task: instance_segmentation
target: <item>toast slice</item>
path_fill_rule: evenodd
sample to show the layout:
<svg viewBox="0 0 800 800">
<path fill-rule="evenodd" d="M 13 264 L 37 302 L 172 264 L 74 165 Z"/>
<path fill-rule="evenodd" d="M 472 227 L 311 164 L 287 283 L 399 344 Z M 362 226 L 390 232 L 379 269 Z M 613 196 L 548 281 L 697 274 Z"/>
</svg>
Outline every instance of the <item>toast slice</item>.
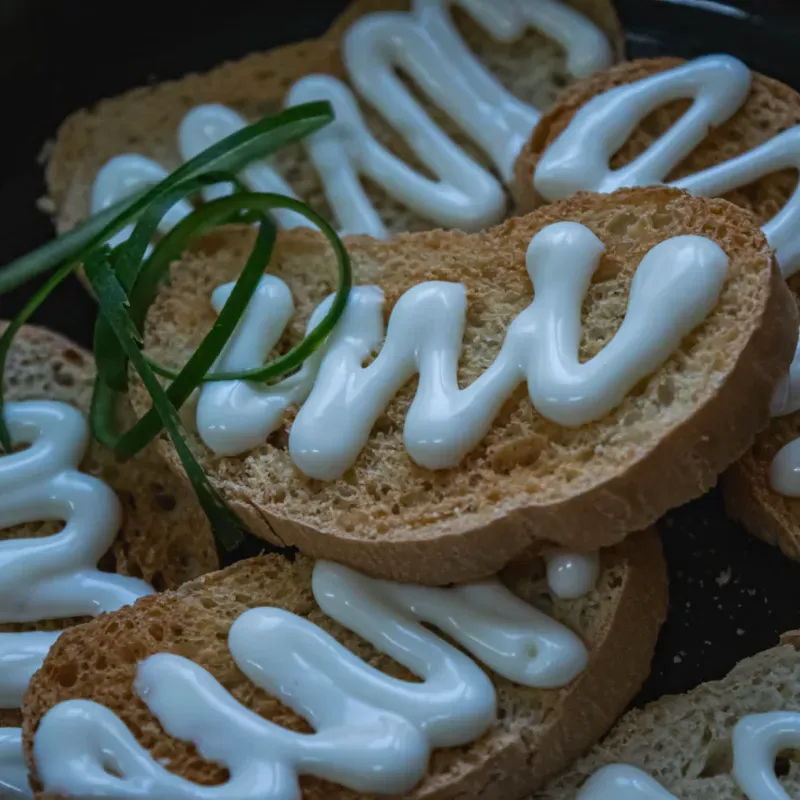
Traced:
<svg viewBox="0 0 800 800">
<path fill-rule="evenodd" d="M 141 153 L 171 171 L 180 164 L 177 134 L 182 117 L 197 104 L 223 103 L 251 121 L 281 110 L 289 86 L 305 75 L 326 74 L 345 80 L 339 40 L 352 23 L 370 12 L 411 10 L 411 0 L 357 0 L 346 11 L 327 36 L 315 41 L 303 42 L 248 56 L 239 61 L 223 64 L 204 75 L 191 74 L 179 80 L 140 88 L 73 114 L 60 127 L 47 165 L 48 200 L 43 204 L 54 217 L 59 232 L 70 228 L 89 214 L 91 187 L 99 170 L 111 157 L 128 152 Z M 552 41 L 532 30 L 513 42 L 497 42 L 456 6 L 451 12 L 461 34 L 481 62 L 518 98 L 539 108 L 549 107 L 558 89 L 570 80 L 562 50 Z M 319 179 L 302 144 L 282 149 L 273 164 L 300 197 L 328 218 L 333 218 Z M 425 229 L 435 226 L 368 181 L 366 189 L 389 232 Z M 622 56 L 622 34 L 611 0 L 569 0 L 568 4 L 586 16 L 608 36 L 618 57 Z M 365 102 L 360 104 L 366 123 L 380 142 L 401 158 L 427 175 L 426 169 L 393 127 Z M 448 116 L 432 105 L 424 95 L 418 98 L 431 117 L 480 164 L 488 168 L 491 162 Z"/>
<path fill-rule="evenodd" d="M 524 688 L 488 672 L 499 696 L 497 719 L 483 736 L 469 745 L 434 751 L 426 777 L 406 798 L 477 798 L 513 800 L 534 789 L 596 741 L 624 709 L 648 673 L 652 651 L 667 605 L 665 568 L 657 535 L 651 529 L 602 554 L 600 579 L 594 591 L 580 599 L 565 601 L 543 596 L 542 559 L 532 556 L 513 565 L 501 578 L 521 599 L 535 604 L 579 634 L 590 652 L 587 669 L 562 689 Z M 256 689 L 235 665 L 225 640 L 233 621 L 248 609 L 270 604 L 308 618 L 376 668 L 398 679 L 413 679 L 411 672 L 326 616 L 317 607 L 311 591 L 312 560 L 300 556 L 291 563 L 274 554 L 245 561 L 192 582 L 175 591 L 149 597 L 114 614 L 101 616 L 61 637 L 32 682 L 24 703 L 26 753 L 31 757 L 35 734 L 45 713 L 58 703 L 78 698 L 96 701 L 119 716 L 142 745 L 173 773 L 197 783 L 214 784 L 226 779 L 225 769 L 202 758 L 190 743 L 169 737 L 134 691 L 137 663 L 160 651 L 183 655 L 209 671 L 238 701 L 259 715 L 293 730 L 309 732 L 308 724 L 261 689 Z M 302 777 L 303 800 L 334 797 L 340 800 L 366 796 L 313 777 Z M 37 765 L 31 761 L 33 785 L 37 785 Z"/>
<path fill-rule="evenodd" d="M 357 284 L 378 284 L 386 295 L 386 316 L 404 291 L 422 280 L 464 282 L 467 292 L 467 320 L 458 378 L 462 387 L 474 381 L 494 361 L 511 320 L 531 302 L 532 285 L 523 264 L 531 237 L 550 223 L 568 220 L 587 225 L 607 247 L 582 310 L 581 360 L 595 355 L 615 334 L 625 314 L 631 279 L 642 257 L 656 244 L 674 235 L 700 233 L 720 245 L 730 258 L 729 275 L 717 306 L 671 358 L 604 418 L 578 427 L 562 427 L 536 413 L 522 385 L 506 402 L 485 439 L 453 469 L 431 470 L 418 466 L 407 454 L 402 439 L 403 419 L 416 390 L 416 378 L 403 387 L 378 421 L 354 466 L 334 481 L 311 480 L 294 467 L 287 445 L 292 413 L 262 445 L 240 456 L 216 457 L 197 440 L 200 461 L 231 506 L 256 534 L 280 545 L 294 545 L 307 555 L 343 562 L 374 576 L 435 585 L 493 574 L 539 538 L 584 551 L 611 544 L 651 524 L 667 510 L 702 494 L 715 484 L 718 474 L 745 451 L 768 421 L 772 388 L 791 360 L 798 327 L 795 306 L 762 235 L 747 213 L 724 201 L 695 199 L 672 188 L 623 190 L 611 195 L 579 195 L 476 235 L 440 231 L 402 235 L 387 243 L 363 237 L 349 243 Z M 223 232 L 205 241 L 205 253 L 188 255 L 176 265 L 150 312 L 145 333 L 147 351 L 164 365 L 178 366 L 191 354 L 215 318 L 209 299 L 213 288 L 236 277 L 253 241 L 251 230 Z M 326 242 L 312 230 L 282 232 L 269 270 L 291 286 L 297 311 L 277 349 L 284 350 L 302 337 L 311 309 L 333 290 L 336 270 Z M 131 400 L 140 415 L 150 400 L 140 386 L 134 386 Z M 160 450 L 178 473 L 181 467 L 169 443 L 160 441 Z"/>
<path fill-rule="evenodd" d="M 771 487 L 770 472 L 774 458 L 783 447 L 800 436 L 800 412 L 795 412 L 784 417 L 773 419 L 768 427 L 758 436 L 752 449 L 725 472 L 722 478 L 723 496 L 727 513 L 733 518 L 741 522 L 748 531 L 770 543 L 778 546 L 787 556 L 800 561 L 800 499 L 779 493 Z"/>
<path fill-rule="evenodd" d="M 674 181 L 736 157 L 766 142 L 785 130 L 800 124 L 800 93 L 779 81 L 753 71 L 750 93 L 741 107 L 728 121 L 710 130 L 702 141 L 666 179 Z M 533 175 L 543 153 L 567 127 L 579 109 L 592 98 L 618 86 L 627 85 L 679 66 L 686 62 L 676 58 L 657 58 L 625 62 L 575 83 L 560 94 L 556 103 L 543 117 L 517 160 L 513 192 L 519 208 L 523 213 L 545 202 L 534 190 Z M 796 170 L 786 169 L 765 176 L 748 185 L 725 194 L 724 198 L 752 212 L 761 224 L 772 218 L 791 196 L 797 184 Z M 690 100 L 677 100 L 664 105 L 646 117 L 609 162 L 614 170 L 628 164 L 675 124 L 691 104 Z"/>
<path fill-rule="evenodd" d="M 220 566 L 208 522 L 192 494 L 165 466 L 152 448 L 130 462 L 119 462 L 111 451 L 94 443 L 80 469 L 99 478 L 113 488 L 123 505 L 123 522 L 115 542 L 100 564 L 101 569 L 144 580 L 157 590 L 171 589 Z M 43 399 L 67 403 L 86 413 L 90 403 L 95 364 L 90 354 L 59 334 L 34 326 L 23 326 L 10 352 L 5 375 L 5 396 L 8 402 Z M 23 623 L 0 622 L 0 632 L 57 631 L 81 621 L 67 618 Z M 46 537 L 59 529 L 51 522 L 37 522 L 0 529 L 0 539 Z M 19 725 L 20 715 L 17 709 L 0 709 L 0 725 Z"/>
<path fill-rule="evenodd" d="M 673 796 L 679 800 L 738 800 L 746 796 L 731 773 L 734 765 L 732 742 L 733 727 L 745 716 L 782 712 L 800 712 L 800 631 L 784 634 L 780 645 L 742 661 L 723 679 L 702 685 L 685 695 L 662 698 L 643 709 L 630 711 L 614 728 L 604 741 L 543 791 L 535 795 L 536 800 L 576 800 L 579 789 L 597 770 L 616 763 L 634 766 L 655 778 L 670 795 L 664 794 L 664 800 Z M 800 760 L 796 747 L 787 742 L 778 755 L 775 770 L 786 797 L 800 797 Z M 656 792 L 638 794 L 630 791 L 624 797 L 661 798 Z M 612 791 L 607 797 L 622 797 Z"/>
<path fill-rule="evenodd" d="M 724 481 L 726 507 L 731 515 L 743 523 L 748 530 L 769 542 L 778 544 L 787 555 L 800 559 L 800 501 L 779 494 L 770 487 L 769 472 L 773 458 L 782 447 L 800 434 L 800 413 L 773 420 L 758 438 L 753 449 L 726 473 Z M 746 101 L 731 119 L 709 133 L 703 141 L 668 179 L 674 180 L 721 163 L 756 147 L 800 123 L 800 93 L 778 81 L 753 72 L 752 88 Z M 532 176 L 541 155 L 568 125 L 579 108 L 592 98 L 615 87 L 635 82 L 685 63 L 681 59 L 664 58 L 630 62 L 591 77 L 564 90 L 557 103 L 543 119 L 517 162 L 516 194 L 522 208 L 532 208 L 544 201 L 534 192 Z M 783 170 L 763 177 L 749 185 L 725 195 L 728 200 L 752 212 L 761 224 L 773 217 L 777 209 L 783 207 L 797 186 L 796 170 Z M 612 168 L 622 168 L 672 126 L 688 106 L 688 101 L 675 101 L 650 114 L 612 159 Z M 796 297 L 800 294 L 800 277 L 796 273 L 787 280 Z"/>
</svg>

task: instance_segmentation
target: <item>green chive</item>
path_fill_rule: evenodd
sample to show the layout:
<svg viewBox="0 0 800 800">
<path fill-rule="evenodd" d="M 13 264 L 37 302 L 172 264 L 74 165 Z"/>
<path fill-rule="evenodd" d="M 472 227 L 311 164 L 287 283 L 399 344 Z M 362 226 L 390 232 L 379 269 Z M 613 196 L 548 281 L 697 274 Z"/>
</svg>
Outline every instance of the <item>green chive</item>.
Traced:
<svg viewBox="0 0 800 800">
<path fill-rule="evenodd" d="M 153 403 L 175 447 L 182 464 L 197 493 L 198 500 L 208 518 L 221 545 L 228 550 L 233 550 L 244 538 L 242 526 L 239 520 L 225 504 L 212 485 L 191 451 L 179 416 L 156 377 L 149 368 L 136 342 L 137 332 L 126 310 L 127 298 L 125 291 L 116 276 L 106 252 L 99 250 L 88 255 L 85 264 L 86 273 L 97 298 L 101 311 L 153 399 Z"/>
<path fill-rule="evenodd" d="M 38 275 L 54 269 L 54 273 L 29 301 L 0 337 L 0 377 L 4 374 L 7 357 L 15 335 L 50 294 L 90 253 L 132 222 L 155 202 L 185 182 L 208 173 L 231 174 L 226 177 L 226 182 L 236 182 L 235 175 L 253 160 L 266 157 L 285 145 L 299 140 L 323 127 L 333 120 L 333 110 L 328 102 L 315 102 L 289 108 L 274 116 L 266 118 L 223 139 L 183 165 L 150 190 L 128 199 L 91 217 L 84 223 L 41 248 L 13 262 L 0 270 L 0 294 L 7 292 Z M 10 452 L 10 439 L 3 413 L 4 398 L 2 381 L 0 381 L 0 444 L 5 452 Z"/>
</svg>

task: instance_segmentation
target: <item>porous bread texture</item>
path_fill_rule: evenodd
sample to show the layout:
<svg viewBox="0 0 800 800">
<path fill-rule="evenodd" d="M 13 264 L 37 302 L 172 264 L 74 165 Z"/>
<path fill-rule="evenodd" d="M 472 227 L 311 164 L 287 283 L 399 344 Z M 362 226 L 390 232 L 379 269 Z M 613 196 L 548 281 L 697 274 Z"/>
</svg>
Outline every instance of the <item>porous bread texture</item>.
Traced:
<svg viewBox="0 0 800 800">
<path fill-rule="evenodd" d="M 612 763 L 625 763 L 639 768 L 650 774 L 680 800 L 745 800 L 731 774 L 732 756 L 731 736 L 734 726 L 745 715 L 781 711 L 800 712 L 800 631 L 784 635 L 780 645 L 740 662 L 723 680 L 704 684 L 684 695 L 662 698 L 643 709 L 630 711 L 600 744 L 543 791 L 535 794 L 533 800 L 574 800 L 579 787 L 598 769 Z M 800 797 L 800 761 L 797 750 L 779 755 L 777 763 L 779 780 L 789 797 Z"/>
<path fill-rule="evenodd" d="M 704 493 L 768 423 L 771 391 L 791 361 L 797 334 L 797 311 L 763 236 L 747 213 L 722 200 L 700 200 L 670 188 L 623 190 L 612 195 L 583 194 L 475 235 L 440 231 L 401 235 L 389 243 L 354 237 L 348 244 L 358 284 L 379 283 L 386 296 L 386 317 L 402 293 L 421 280 L 463 281 L 468 295 L 467 321 L 459 372 L 460 386 L 470 384 L 496 358 L 510 321 L 531 302 L 532 289 L 524 258 L 531 236 L 551 223 L 569 219 L 590 227 L 607 247 L 584 304 L 581 359 L 592 357 L 613 337 L 626 312 L 630 281 L 642 257 L 659 242 L 678 234 L 700 234 L 718 243 L 730 257 L 729 276 L 716 308 L 667 362 L 603 419 L 577 428 L 561 427 L 537 414 L 522 384 L 506 403 L 486 438 L 452 470 L 432 471 L 417 466 L 408 456 L 402 441 L 403 420 L 416 389 L 416 378 L 405 386 L 381 416 L 357 462 L 338 481 L 309 480 L 294 467 L 287 450 L 290 419 L 261 446 L 238 457 L 216 458 L 196 439 L 198 456 L 215 484 L 253 532 L 277 544 L 294 545 L 308 555 L 340 561 L 380 577 L 431 584 L 468 580 L 495 572 L 536 540 L 545 539 L 584 551 L 608 545 L 651 524 L 667 510 Z M 176 367 L 188 359 L 215 318 L 209 299 L 214 287 L 237 276 L 253 241 L 251 230 L 217 234 L 205 243 L 206 252 L 176 263 L 150 312 L 145 331 L 146 349 L 158 362 Z M 334 289 L 336 268 L 326 242 L 314 231 L 296 230 L 280 234 L 269 272 L 285 279 L 293 291 L 297 311 L 278 349 L 284 350 L 301 337 L 311 309 Z M 132 383 L 132 401 L 139 414 L 150 401 L 139 382 Z M 182 470 L 172 447 L 162 439 L 159 449 L 178 473 Z"/>
<path fill-rule="evenodd" d="M 47 183 L 58 231 L 69 229 L 88 215 L 91 187 L 98 171 L 108 159 L 121 153 L 136 152 L 154 159 L 170 171 L 180 164 L 176 133 L 182 117 L 194 106 L 206 103 L 225 103 L 251 121 L 281 110 L 288 88 L 302 76 L 321 72 L 345 79 L 339 48 L 342 34 L 358 18 L 369 12 L 409 10 L 409 0 L 367 0 L 353 4 L 325 37 L 247 56 L 239 61 L 222 64 L 206 74 L 191 74 L 181 79 L 137 89 L 72 114 L 60 127 L 47 167 Z M 514 43 L 497 43 L 457 8 L 452 10 L 460 28 L 477 57 L 520 99 L 548 108 L 558 89 L 568 81 L 560 46 L 532 30 Z M 332 217 L 319 180 L 302 144 L 283 148 L 273 162 L 299 196 L 328 218 Z M 391 198 L 379 187 L 368 181 L 365 186 L 390 232 L 431 228 L 432 224 Z M 621 30 L 610 0 L 569 0 L 571 4 L 601 27 L 621 54 Z M 361 108 L 368 125 L 381 142 L 406 161 L 426 172 L 404 141 L 378 113 L 362 101 Z M 420 100 L 436 122 L 486 168 L 490 162 L 445 114 L 421 96 Z"/>
<path fill-rule="evenodd" d="M 100 564 L 102 569 L 143 579 L 158 590 L 171 589 L 202 574 L 220 568 L 209 526 L 190 489 L 169 470 L 152 447 L 129 462 L 120 462 L 111 451 L 93 442 L 79 469 L 101 479 L 114 489 L 123 506 L 123 520 L 118 536 Z M 34 326 L 24 326 L 17 335 L 9 355 L 4 377 L 5 401 L 44 399 L 68 403 L 86 413 L 90 404 L 95 365 L 91 355 L 69 340 L 51 331 Z M 43 520 L 0 530 L 0 540 L 41 537 L 52 534 L 63 526 Z M 60 630 L 83 620 L 68 618 L 26 623 L 0 623 L 0 632 L 17 632 L 35 630 Z M 19 711 L 12 709 L 0 711 L 0 724 L 19 724 Z M 1 332 L 7 323 L 0 323 Z"/>
<path fill-rule="evenodd" d="M 709 130 L 705 140 L 666 177 L 666 181 L 673 181 L 721 163 L 757 147 L 783 131 L 800 124 L 800 93 L 775 79 L 753 72 L 751 90 L 744 104 L 727 122 Z M 533 175 L 541 155 L 567 127 L 578 110 L 592 98 L 615 87 L 632 83 L 683 64 L 685 60 L 674 58 L 658 58 L 625 62 L 574 84 L 559 95 L 557 102 L 541 120 L 516 162 L 513 192 L 519 209 L 524 213 L 545 202 L 534 190 Z M 798 184 L 796 170 L 788 169 L 773 173 L 741 188 L 725 194 L 724 198 L 752 212 L 761 224 L 773 217 L 784 205 Z M 628 164 L 670 128 L 691 104 L 691 100 L 679 100 L 664 105 L 645 117 L 628 140 L 610 159 L 611 168 L 618 169 Z"/>
<path fill-rule="evenodd" d="M 515 564 L 501 579 L 517 594 L 578 632 L 591 652 L 587 669 L 565 688 L 546 690 L 518 686 L 490 672 L 498 697 L 498 719 L 482 738 L 468 746 L 434 751 L 427 777 L 407 798 L 483 798 L 487 800 L 514 800 L 538 787 L 581 754 L 608 729 L 630 701 L 648 673 L 653 647 L 667 608 L 666 572 L 657 535 L 651 529 L 602 554 L 600 579 L 595 590 L 577 601 L 554 600 L 547 594 L 541 559 L 532 556 Z M 202 759 L 192 745 L 168 737 L 132 688 L 138 662 L 157 652 L 172 652 L 189 658 L 210 671 L 236 699 L 260 715 L 295 731 L 310 732 L 310 725 L 253 684 L 237 668 L 227 647 L 227 634 L 233 621 L 249 608 L 272 604 L 310 619 L 375 668 L 399 679 L 416 680 L 409 671 L 321 613 L 311 593 L 312 560 L 300 557 L 293 563 L 271 555 L 248 560 L 190 583 L 175 591 L 144 599 L 116 613 L 99 617 L 61 636 L 32 682 L 24 702 L 24 741 L 34 786 L 38 785 L 32 757 L 33 736 L 42 717 L 55 704 L 73 698 L 90 699 L 105 705 L 121 717 L 144 747 L 170 771 L 201 784 L 215 784 L 225 779 L 225 769 Z M 367 798 L 348 789 L 314 778 L 302 778 L 303 800 Z"/>
</svg>

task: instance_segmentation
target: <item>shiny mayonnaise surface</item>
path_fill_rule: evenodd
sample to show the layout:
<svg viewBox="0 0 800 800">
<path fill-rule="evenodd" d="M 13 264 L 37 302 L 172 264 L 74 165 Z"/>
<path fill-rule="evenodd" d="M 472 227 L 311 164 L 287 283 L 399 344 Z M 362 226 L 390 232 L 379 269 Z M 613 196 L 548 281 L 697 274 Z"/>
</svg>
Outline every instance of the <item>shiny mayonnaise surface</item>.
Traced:
<svg viewBox="0 0 800 800">
<path fill-rule="evenodd" d="M 314 734 L 298 734 L 268 721 L 239 704 L 205 669 L 182 657 L 162 652 L 140 663 L 134 690 L 171 736 L 193 742 L 202 756 L 225 766 L 230 774 L 224 785 L 202 787 L 171 774 L 140 745 L 119 718 L 103 706 L 84 700 L 67 701 L 50 709 L 37 731 L 34 748 L 38 773 L 48 791 L 115 798 L 137 798 L 241 800 L 295 800 L 300 797 L 299 775 L 315 775 L 360 792 L 398 794 L 409 791 L 424 777 L 432 749 L 466 744 L 481 736 L 495 721 L 496 700 L 494 684 L 472 659 L 421 624 L 433 625 L 504 679 L 526 686 L 553 688 L 566 685 L 586 667 L 589 656 L 581 640 L 567 628 L 516 597 L 496 579 L 446 589 L 400 584 L 369 578 L 339 564 L 317 562 L 311 583 L 317 604 L 329 616 L 413 672 L 422 682 L 394 679 L 367 664 L 310 621 L 278 608 L 256 608 L 243 613 L 230 628 L 228 644 L 235 662 L 250 680 L 312 723 Z"/>
<path fill-rule="evenodd" d="M 622 187 L 662 184 L 679 164 L 705 139 L 709 132 L 733 116 L 749 95 L 752 77 L 748 68 L 739 60 L 727 55 L 714 55 L 696 59 L 678 67 L 608 91 L 591 99 L 579 109 L 565 129 L 542 155 L 534 172 L 534 187 L 541 196 L 550 201 L 570 196 L 579 190 L 609 192 Z M 719 196 L 779 170 L 800 168 L 800 125 L 781 133 L 758 147 L 720 164 L 669 183 L 699 196 Z M 671 128 L 628 164 L 618 169 L 611 169 L 610 160 L 630 136 L 645 116 L 666 103 L 682 98 L 693 99 L 692 105 Z M 800 191 L 798 187 L 785 205 L 762 229 L 776 252 L 782 272 L 787 277 L 800 268 Z"/>
<path fill-rule="evenodd" d="M 232 455 L 260 445 L 278 427 L 289 404 L 302 404 L 289 433 L 289 454 L 298 468 L 311 477 L 328 480 L 338 477 L 355 462 L 375 422 L 398 390 L 417 373 L 419 385 L 405 422 L 404 441 L 411 458 L 427 469 L 452 468 L 485 437 L 502 405 L 521 382 L 526 381 L 531 401 L 542 415 L 562 425 L 576 426 L 601 418 L 618 405 L 633 386 L 657 369 L 676 350 L 682 338 L 700 324 L 714 307 L 726 277 L 728 258 L 719 245 L 699 236 L 680 236 L 662 242 L 645 255 L 633 278 L 626 317 L 613 339 L 592 359 L 580 362 L 581 306 L 605 247 L 585 225 L 565 221 L 546 227 L 532 238 L 527 253 L 527 268 L 535 289 L 533 301 L 509 326 L 501 351 L 488 369 L 467 388 L 460 388 L 457 374 L 466 317 L 466 288 L 459 283 L 425 282 L 412 287 L 396 302 L 384 337 L 383 295 L 375 286 L 353 288 L 344 315 L 324 346 L 292 377 L 271 387 L 236 381 L 206 383 L 201 391 L 196 415 L 198 431 L 206 444 L 219 455 Z M 240 370 L 260 366 L 293 314 L 291 291 L 278 277 L 265 276 L 219 361 L 218 370 Z M 217 310 L 224 304 L 231 284 L 216 291 L 213 300 Z M 316 310 L 309 323 L 311 329 L 328 308 L 329 299 Z M 380 349 L 376 358 L 364 369 L 363 360 Z"/>
<path fill-rule="evenodd" d="M 35 401 L 4 404 L 5 419 L 14 445 L 30 445 L 25 449 L 0 457 L 0 529 L 40 520 L 64 520 L 65 528 L 50 536 L 39 538 L 19 538 L 0 541 L 0 622 L 25 622 L 90 615 L 115 610 L 153 591 L 144 581 L 98 571 L 95 564 L 113 542 L 121 520 L 121 508 L 113 491 L 98 479 L 76 471 L 88 444 L 88 426 L 81 413 L 64 403 Z M 0 633 L 0 708 L 18 708 L 31 676 L 38 669 L 58 634 L 53 632 L 28 632 L 20 633 Z M 15 729 L 0 730 L 0 787 L 2 796 L 30 796 L 19 731 Z"/>
<path fill-rule="evenodd" d="M 770 712 L 745 716 L 736 725 L 733 732 L 733 776 L 738 786 L 748 800 L 791 800 L 788 794 L 782 787 L 775 773 L 775 760 L 780 752 L 800 747 L 800 712 Z M 576 800 L 678 800 L 647 774 L 635 767 L 619 764 L 613 764 L 599 770 L 587 781 Z"/>
<path fill-rule="evenodd" d="M 369 13 L 355 22 L 343 38 L 343 59 L 350 85 L 390 124 L 430 174 L 430 178 L 392 152 L 367 128 L 354 92 L 343 82 L 329 75 L 309 75 L 298 80 L 287 93 L 286 106 L 327 99 L 335 110 L 335 121 L 304 142 L 341 233 L 363 233 L 383 238 L 389 233 L 361 183 L 362 175 L 383 188 L 391 197 L 437 225 L 473 230 L 498 222 L 505 212 L 506 195 L 499 181 L 456 144 L 420 105 L 396 74 L 399 68 L 487 154 L 504 180 L 511 181 L 514 161 L 539 119 L 539 112 L 512 96 L 492 74 L 484 68 L 460 36 L 448 10 L 451 4 L 459 5 L 494 38 L 510 43 L 532 27 L 564 46 L 568 72 L 579 78 L 610 65 L 614 55 L 603 33 L 577 11 L 556 0 L 495 0 L 492 4 L 475 0 L 414 0 L 411 12 Z M 92 211 L 99 210 L 162 178 L 161 166 L 134 153 L 113 158 L 102 170 L 93 188 Z M 217 104 L 197 107 L 187 114 L 178 133 L 181 156 L 187 160 L 245 125 L 245 120 L 229 108 Z M 294 195 L 293 190 L 267 161 L 248 166 L 240 177 L 252 190 Z M 289 211 L 274 212 L 281 226 L 310 225 L 306 219 Z M 166 230 L 191 208 L 182 203 L 163 224 Z M 206 199 L 230 190 L 219 186 L 205 191 Z M 127 229 L 116 236 L 115 243 L 131 234 Z"/>
</svg>

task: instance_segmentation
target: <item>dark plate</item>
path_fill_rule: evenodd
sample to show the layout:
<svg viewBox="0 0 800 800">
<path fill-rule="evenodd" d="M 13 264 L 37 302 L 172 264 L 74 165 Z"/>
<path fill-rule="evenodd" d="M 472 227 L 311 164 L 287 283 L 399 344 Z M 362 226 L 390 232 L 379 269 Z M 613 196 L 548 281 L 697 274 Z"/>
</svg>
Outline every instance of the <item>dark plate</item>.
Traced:
<svg viewBox="0 0 800 800">
<path fill-rule="evenodd" d="M 50 0 L 1 0 L 0 5 L 0 95 L 3 105 L 3 154 L 0 193 L 0 265 L 32 249 L 51 236 L 51 225 L 34 207 L 44 188 L 37 153 L 68 112 L 132 87 L 206 69 L 223 60 L 322 33 L 345 2 L 302 1 L 277 4 L 256 0 L 226 0 L 213 14 L 201 13 L 199 3 L 144 0 L 113 14 L 104 0 L 84 0 L 80 3 L 55 3 Z M 775 644 L 779 633 L 800 626 L 800 566 L 749 535 L 725 517 L 719 493 L 715 492 L 668 515 L 659 525 L 670 567 L 672 611 L 659 641 L 653 673 L 639 699 L 648 700 L 667 692 L 683 692 L 703 680 L 720 677 L 742 658 Z M 630 57 L 665 55 L 694 56 L 711 52 L 729 52 L 745 60 L 751 67 L 800 88 L 800 60 L 796 56 L 800 34 L 800 8 L 791 0 L 756 0 L 734 4 L 702 0 L 616 0 L 626 28 Z M 73 279 L 41 308 L 34 321 L 60 331 L 89 346 L 95 306 Z M 0 299 L 0 317 L 12 315 L 32 289 L 28 287 Z"/>
</svg>

